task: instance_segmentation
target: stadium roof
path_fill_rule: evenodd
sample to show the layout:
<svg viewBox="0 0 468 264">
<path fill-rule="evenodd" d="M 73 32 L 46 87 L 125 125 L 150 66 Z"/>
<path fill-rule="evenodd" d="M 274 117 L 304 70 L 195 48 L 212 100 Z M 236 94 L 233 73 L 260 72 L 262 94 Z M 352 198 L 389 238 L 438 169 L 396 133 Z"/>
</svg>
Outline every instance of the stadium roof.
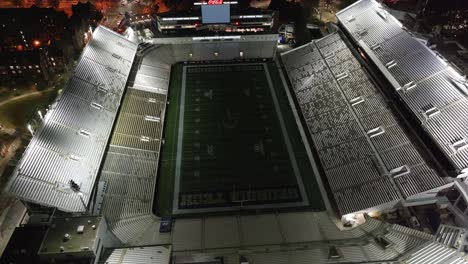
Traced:
<svg viewBox="0 0 468 264">
<path fill-rule="evenodd" d="M 401 24 L 374 0 L 362 0 L 337 13 L 339 21 L 385 76 L 391 84 L 400 98 L 419 120 L 424 128 L 453 163 L 457 173 L 468 173 L 468 114 L 468 87 L 465 78 L 459 74 L 437 54 L 412 36 L 402 28 Z"/>
<path fill-rule="evenodd" d="M 89 199 L 114 122 L 137 49 L 137 44 L 131 42 L 119 35 L 103 27 L 98 27 L 94 32 L 92 41 L 87 45 L 74 72 L 62 94 L 57 98 L 44 118 L 44 123 L 35 134 L 14 172 L 6 190 L 24 200 L 33 202 L 71 212 L 81 212 L 86 210 Z M 70 179 L 79 185 L 79 191 L 73 191 L 70 184 Z"/>
<path fill-rule="evenodd" d="M 298 102 L 312 138 L 313 144 L 317 151 L 330 187 L 341 215 L 360 211 L 386 204 L 396 203 L 400 200 L 444 185 L 448 183 L 426 164 L 407 136 L 383 97 L 346 44 L 339 33 L 335 33 L 281 55 Z"/>
</svg>

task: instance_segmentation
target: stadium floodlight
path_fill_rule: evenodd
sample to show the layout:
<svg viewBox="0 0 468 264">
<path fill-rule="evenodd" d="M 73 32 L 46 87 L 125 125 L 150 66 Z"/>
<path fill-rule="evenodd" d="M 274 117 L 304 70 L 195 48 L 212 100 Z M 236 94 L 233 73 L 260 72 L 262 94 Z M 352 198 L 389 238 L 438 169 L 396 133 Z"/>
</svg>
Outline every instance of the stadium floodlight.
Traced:
<svg viewBox="0 0 468 264">
<path fill-rule="evenodd" d="M 457 178 L 467 178 L 468 176 L 468 168 L 464 168 L 464 170 L 463 168 L 458 176 L 457 174 Z"/>
<path fill-rule="evenodd" d="M 342 218 L 342 223 L 346 225 L 347 224 L 353 226 L 356 224 L 356 215 L 352 213 L 350 214 L 344 215 Z"/>
<path fill-rule="evenodd" d="M 243 51 L 240 51 L 239 53 L 240 57 L 243 57 L 244 54 Z"/>
<path fill-rule="evenodd" d="M 447 67 L 448 72 L 452 74 L 455 78 L 455 79 L 459 80 L 463 80 L 464 78 L 456 69 L 449 64 L 445 64 L 449 67 Z"/>
<path fill-rule="evenodd" d="M 217 57 L 218 57 L 219 53 L 218 52 L 214 52 L 214 56 Z"/>
<path fill-rule="evenodd" d="M 31 134 L 32 135 L 34 135 L 34 131 L 31 125 L 29 124 L 28 123 L 27 128 Z"/>
</svg>

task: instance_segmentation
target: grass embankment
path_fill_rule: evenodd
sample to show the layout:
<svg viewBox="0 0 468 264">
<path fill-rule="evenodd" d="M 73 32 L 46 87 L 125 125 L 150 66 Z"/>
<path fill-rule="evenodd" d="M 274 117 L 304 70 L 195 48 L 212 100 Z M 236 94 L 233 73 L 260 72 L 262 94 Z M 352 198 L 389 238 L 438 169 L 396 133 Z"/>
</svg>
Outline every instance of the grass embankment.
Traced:
<svg viewBox="0 0 468 264">
<path fill-rule="evenodd" d="M 52 90 L 46 90 L 48 91 L 35 92 L 15 98 L 8 99 L 6 103 L 0 103 L 0 124 L 8 128 L 16 129 L 17 128 L 23 128 L 33 115 L 37 109 L 45 107 L 56 95 L 56 91 Z"/>
</svg>

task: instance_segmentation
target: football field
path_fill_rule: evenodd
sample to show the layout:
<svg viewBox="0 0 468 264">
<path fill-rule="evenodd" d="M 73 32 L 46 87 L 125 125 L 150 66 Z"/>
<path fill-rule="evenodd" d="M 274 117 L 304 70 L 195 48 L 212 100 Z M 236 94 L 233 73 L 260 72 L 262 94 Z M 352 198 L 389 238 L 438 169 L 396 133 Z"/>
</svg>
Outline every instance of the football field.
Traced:
<svg viewBox="0 0 468 264">
<path fill-rule="evenodd" d="M 154 211 L 158 215 L 185 214 L 252 209 L 307 207 L 313 210 L 323 210 L 323 204 L 313 171 L 277 69 L 273 62 L 262 63 L 190 65 L 177 64 L 172 68 L 168 106 L 165 121 L 164 138 L 159 169 Z"/>
<path fill-rule="evenodd" d="M 273 88 L 266 64 L 248 64 L 246 65 L 228 65 L 186 66 L 183 71 L 179 121 L 177 140 L 177 153 L 175 174 L 174 213 L 216 211 L 242 208 L 288 207 L 308 204 L 297 163 Z"/>
</svg>

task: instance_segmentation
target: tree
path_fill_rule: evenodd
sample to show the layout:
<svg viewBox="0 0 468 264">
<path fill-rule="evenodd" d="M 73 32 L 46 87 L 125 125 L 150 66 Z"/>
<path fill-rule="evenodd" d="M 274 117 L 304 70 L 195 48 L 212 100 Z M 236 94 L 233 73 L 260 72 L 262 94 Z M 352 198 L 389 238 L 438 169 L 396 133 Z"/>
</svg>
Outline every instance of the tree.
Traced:
<svg viewBox="0 0 468 264">
<path fill-rule="evenodd" d="M 34 0 L 34 5 L 38 7 L 42 7 L 42 0 Z"/>
<path fill-rule="evenodd" d="M 57 9 L 59 7 L 60 1 L 61 0 L 48 0 L 48 5 L 53 8 Z"/>
<path fill-rule="evenodd" d="M 153 11 L 154 13 L 158 13 L 158 12 L 160 8 L 158 4 L 154 4 L 153 7 Z"/>
<path fill-rule="evenodd" d="M 21 0 L 14 0 L 12 1 L 15 7 L 22 8 L 24 7 L 24 2 Z"/>
</svg>

